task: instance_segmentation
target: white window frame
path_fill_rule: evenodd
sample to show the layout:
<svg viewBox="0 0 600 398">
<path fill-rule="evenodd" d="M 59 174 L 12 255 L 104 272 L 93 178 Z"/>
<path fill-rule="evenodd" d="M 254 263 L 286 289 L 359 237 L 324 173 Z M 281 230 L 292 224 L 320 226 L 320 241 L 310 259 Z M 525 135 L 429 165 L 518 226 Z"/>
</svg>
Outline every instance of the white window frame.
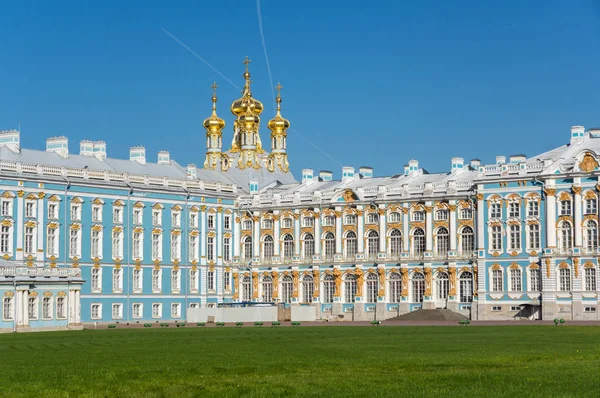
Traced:
<svg viewBox="0 0 600 398">
<path fill-rule="evenodd" d="M 97 204 L 93 204 L 92 207 L 92 222 L 98 223 L 102 222 L 102 208 L 103 210 L 102 205 Z"/>
<path fill-rule="evenodd" d="M 91 289 L 92 293 L 101 293 L 102 291 L 102 267 L 92 267 L 90 273 L 90 281 Z"/>
<path fill-rule="evenodd" d="M 123 318 L 123 304 L 121 303 L 113 303 L 112 305 L 112 309 L 111 313 L 112 319 L 118 320 Z M 115 310 L 116 308 L 116 312 Z"/>
<path fill-rule="evenodd" d="M 29 199 L 25 201 L 25 218 L 36 218 L 37 216 L 36 207 L 36 201 L 34 200 Z"/>
<path fill-rule="evenodd" d="M 12 217 L 13 211 L 13 199 L 3 198 L 1 199 L 0 208 L 0 215 L 3 217 Z"/>
<path fill-rule="evenodd" d="M 56 220 L 58 219 L 59 209 L 59 202 L 55 201 L 49 201 L 48 204 L 47 209 L 47 213 L 48 219 L 52 220 Z"/>
<path fill-rule="evenodd" d="M 172 318 L 176 319 L 181 318 L 181 304 L 179 303 L 171 303 L 171 318 Z"/>
<path fill-rule="evenodd" d="M 152 303 L 152 318 L 154 319 L 158 319 L 162 318 L 162 303 Z"/>
<path fill-rule="evenodd" d="M 122 293 L 123 289 L 123 269 L 114 267 L 112 271 L 112 287 L 113 293 Z"/>
<path fill-rule="evenodd" d="M 179 293 L 181 289 L 181 270 L 173 268 L 171 271 L 171 292 L 174 293 Z"/>
<path fill-rule="evenodd" d="M 102 303 L 91 303 L 90 308 L 90 318 L 93 320 L 98 320 L 102 319 Z"/>
<path fill-rule="evenodd" d="M 138 319 L 143 317 L 143 303 L 132 303 L 132 318 Z"/>
</svg>

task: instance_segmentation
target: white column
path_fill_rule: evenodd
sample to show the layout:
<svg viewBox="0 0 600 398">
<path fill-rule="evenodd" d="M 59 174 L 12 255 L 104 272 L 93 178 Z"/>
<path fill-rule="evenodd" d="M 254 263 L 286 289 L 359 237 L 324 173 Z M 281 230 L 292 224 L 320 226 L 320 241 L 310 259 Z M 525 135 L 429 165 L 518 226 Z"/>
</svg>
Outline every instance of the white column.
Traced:
<svg viewBox="0 0 600 398">
<path fill-rule="evenodd" d="M 201 206 L 200 219 L 200 234 L 199 238 L 200 252 L 200 264 L 206 264 L 206 232 L 207 234 L 206 227 L 206 206 Z"/>
<path fill-rule="evenodd" d="M 457 209 L 455 200 L 450 201 L 450 203 L 449 220 L 450 232 L 449 230 L 450 238 L 450 251 L 456 251 L 457 247 L 457 236 L 456 215 Z"/>
<path fill-rule="evenodd" d="M 23 196 L 24 194 L 21 190 L 17 199 L 16 220 L 17 220 L 16 235 L 16 260 L 23 260 L 23 244 L 24 222 L 24 201 Z"/>
<path fill-rule="evenodd" d="M 45 247 L 44 234 L 45 229 L 44 212 L 44 199 L 39 197 L 37 204 L 37 219 L 38 223 L 37 228 L 37 243 L 36 247 L 37 251 L 37 261 L 44 261 L 44 251 Z"/>
<path fill-rule="evenodd" d="M 430 202 L 427 202 L 426 211 L 426 251 L 431 252 L 433 247 L 433 241 L 432 237 L 433 233 L 432 231 L 433 227 L 432 218 L 432 206 Z"/>
<path fill-rule="evenodd" d="M 546 228 L 547 234 L 546 239 L 548 248 L 556 248 L 556 198 L 555 196 L 556 190 L 552 188 L 546 188 Z"/>
<path fill-rule="evenodd" d="M 295 236 L 294 244 L 294 248 L 295 256 L 299 256 L 300 254 L 301 237 L 300 234 L 300 216 L 297 211 L 294 215 L 294 238 Z"/>
<path fill-rule="evenodd" d="M 582 205 L 581 190 L 581 186 L 573 186 L 574 198 L 574 226 L 575 230 L 574 234 L 575 240 L 575 247 L 582 247 Z M 573 182 L 578 183 L 578 180 Z"/>
<path fill-rule="evenodd" d="M 257 258 L 260 257 L 260 219 L 259 212 L 254 212 L 253 223 L 253 236 L 252 240 L 253 246 L 253 258 Z"/>
<path fill-rule="evenodd" d="M 217 265 L 223 264 L 222 242 L 223 234 L 223 209 L 219 206 L 217 213 L 216 219 L 217 235 L 215 241 L 215 254 L 217 261 Z"/>
<path fill-rule="evenodd" d="M 280 221 L 279 219 L 280 215 L 280 211 L 274 211 L 275 218 L 274 221 L 274 256 L 277 257 L 280 255 Z"/>
<path fill-rule="evenodd" d="M 380 240 L 379 238 L 380 245 L 379 249 L 380 253 L 386 253 L 386 213 L 384 209 L 380 207 L 379 212 L 380 210 L 379 219 L 379 234 Z"/>
<path fill-rule="evenodd" d="M 336 254 L 342 254 L 342 215 L 341 211 L 337 208 L 336 207 L 335 216 L 336 238 Z"/>
<path fill-rule="evenodd" d="M 358 219 L 357 240 L 357 251 L 360 255 L 364 253 L 364 217 L 363 206 L 359 205 L 357 209 L 360 213 L 357 218 Z"/>
<path fill-rule="evenodd" d="M 317 214 L 315 217 L 315 253 L 318 259 L 321 257 L 321 215 L 322 214 L 318 213 L 318 209 L 314 209 Z"/>
<path fill-rule="evenodd" d="M 233 236 L 231 242 L 232 247 L 233 245 L 233 256 L 237 258 L 239 258 L 240 254 L 240 244 L 241 246 L 240 239 L 241 239 L 240 232 L 240 221 L 239 214 L 234 213 L 232 216 L 232 222 L 234 223 L 233 227 L 234 231 Z"/>
<path fill-rule="evenodd" d="M 485 237 L 485 231 L 486 227 L 484 221 L 484 216 L 485 210 L 484 206 L 485 204 L 484 199 L 484 195 L 480 192 L 477 196 L 477 223 L 476 227 L 477 231 L 477 249 L 482 250 L 484 249 Z M 481 272 L 485 272 L 482 269 Z"/>
<path fill-rule="evenodd" d="M 69 290 L 68 293 L 67 300 L 68 312 L 69 324 L 76 324 L 76 316 L 75 295 L 75 290 Z"/>
<path fill-rule="evenodd" d="M 403 219 L 403 252 L 408 253 L 410 252 L 410 238 L 409 233 L 410 235 L 409 214 L 409 209 L 406 207 L 404 207 L 402 215 Z"/>
<path fill-rule="evenodd" d="M 28 290 L 17 290 L 15 297 L 15 321 L 18 326 L 24 326 L 28 324 L 27 298 Z"/>
</svg>

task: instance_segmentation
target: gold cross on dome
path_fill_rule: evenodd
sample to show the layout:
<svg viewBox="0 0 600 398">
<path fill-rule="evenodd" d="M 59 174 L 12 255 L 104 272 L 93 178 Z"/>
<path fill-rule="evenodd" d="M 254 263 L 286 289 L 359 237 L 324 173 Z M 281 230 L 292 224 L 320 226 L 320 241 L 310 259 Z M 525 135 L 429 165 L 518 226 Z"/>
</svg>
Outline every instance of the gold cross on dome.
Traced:
<svg viewBox="0 0 600 398">
<path fill-rule="evenodd" d="M 281 85 L 278 81 L 278 85 L 275 87 L 278 92 L 278 95 L 280 95 L 280 90 L 284 87 L 282 86 Z"/>
<path fill-rule="evenodd" d="M 213 85 L 211 87 L 216 94 L 216 90 L 218 87 L 216 83 L 217 82 L 213 82 Z"/>
<path fill-rule="evenodd" d="M 248 56 L 246 56 L 244 61 L 242 62 L 246 65 L 246 69 L 248 69 L 249 62 L 250 64 L 251 62 L 251 61 Z"/>
</svg>

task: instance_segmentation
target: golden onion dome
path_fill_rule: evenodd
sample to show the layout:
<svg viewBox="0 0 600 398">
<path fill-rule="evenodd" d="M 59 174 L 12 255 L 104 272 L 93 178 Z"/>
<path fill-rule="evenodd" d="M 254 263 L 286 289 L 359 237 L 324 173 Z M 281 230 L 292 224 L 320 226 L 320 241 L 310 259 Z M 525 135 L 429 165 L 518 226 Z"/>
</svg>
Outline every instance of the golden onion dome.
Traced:
<svg viewBox="0 0 600 398">
<path fill-rule="evenodd" d="M 290 122 L 286 119 L 281 116 L 281 100 L 280 91 L 283 87 L 278 83 L 277 87 L 278 93 L 276 100 L 277 104 L 276 116 L 268 122 L 268 128 L 273 132 L 285 132 L 290 126 Z"/>
<path fill-rule="evenodd" d="M 220 132 L 224 128 L 226 124 L 224 120 L 218 117 L 216 111 L 216 106 L 217 98 L 216 91 L 217 87 L 216 82 L 210 87 L 214 90 L 212 98 L 212 113 L 210 117 L 204 120 L 203 124 L 208 133 L 211 131 Z"/>
<path fill-rule="evenodd" d="M 250 74 L 248 69 L 248 65 L 251 61 L 246 57 L 244 64 L 246 65 L 246 69 L 243 75 L 245 82 L 244 88 L 243 92 L 242 97 L 234 101 L 231 106 L 231 112 L 237 117 L 247 113 L 253 114 L 257 116 L 263 112 L 263 104 L 257 100 L 252 97 L 251 89 L 250 84 L 251 86 Z"/>
</svg>

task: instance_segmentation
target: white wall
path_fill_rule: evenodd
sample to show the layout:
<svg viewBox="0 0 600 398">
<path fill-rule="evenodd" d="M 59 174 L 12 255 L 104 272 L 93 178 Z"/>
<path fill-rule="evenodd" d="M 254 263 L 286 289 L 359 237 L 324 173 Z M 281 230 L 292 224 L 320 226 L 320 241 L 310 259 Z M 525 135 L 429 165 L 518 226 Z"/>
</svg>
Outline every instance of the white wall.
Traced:
<svg viewBox="0 0 600 398">
<path fill-rule="evenodd" d="M 207 322 L 209 316 L 215 316 L 215 322 L 252 322 L 259 321 L 268 322 L 277 321 L 277 307 L 274 306 L 270 307 L 237 307 L 215 308 L 187 308 L 187 318 L 188 322 Z"/>
<path fill-rule="evenodd" d="M 315 321 L 316 317 L 316 308 L 313 306 L 291 306 L 291 321 L 304 321 L 308 322 Z"/>
</svg>

